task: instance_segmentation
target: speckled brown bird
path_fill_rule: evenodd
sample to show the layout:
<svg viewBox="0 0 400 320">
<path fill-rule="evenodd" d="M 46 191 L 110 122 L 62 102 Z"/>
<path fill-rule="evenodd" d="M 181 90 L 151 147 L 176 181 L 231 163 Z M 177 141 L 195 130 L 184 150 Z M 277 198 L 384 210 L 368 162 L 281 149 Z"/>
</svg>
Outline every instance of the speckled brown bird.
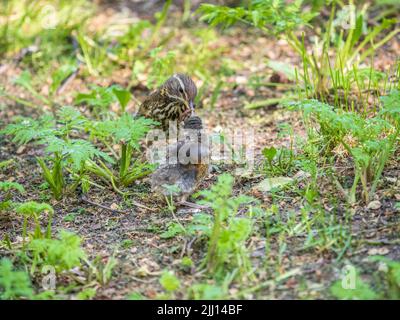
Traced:
<svg viewBox="0 0 400 320">
<path fill-rule="evenodd" d="M 194 100 L 197 94 L 197 87 L 191 78 L 187 74 L 177 74 L 173 75 L 168 79 L 143 102 L 139 108 L 136 116 L 143 116 L 154 120 L 160 123 L 164 131 L 168 129 L 169 121 L 176 121 L 179 123 L 183 121 L 194 113 Z"/>
<path fill-rule="evenodd" d="M 177 161 L 171 164 L 171 163 L 160 166 L 152 175 L 150 180 L 152 189 L 154 193 L 164 196 L 173 196 L 179 204 L 194 206 L 196 205 L 186 202 L 187 198 L 193 193 L 208 174 L 210 169 L 208 144 L 206 136 L 202 132 L 202 120 L 196 116 L 192 116 L 185 121 L 184 128 L 184 141 L 180 141 L 170 149 L 170 155 L 173 155 Z M 193 132 L 195 137 L 189 141 L 185 129 L 190 129 L 193 138 Z M 178 190 L 171 191 L 167 186 L 176 186 Z"/>
</svg>

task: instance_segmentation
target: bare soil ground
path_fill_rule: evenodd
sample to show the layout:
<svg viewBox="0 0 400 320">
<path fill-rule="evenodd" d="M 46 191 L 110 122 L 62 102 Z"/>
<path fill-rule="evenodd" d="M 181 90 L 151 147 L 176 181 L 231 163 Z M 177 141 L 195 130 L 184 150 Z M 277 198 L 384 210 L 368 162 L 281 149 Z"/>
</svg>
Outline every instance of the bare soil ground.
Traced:
<svg viewBox="0 0 400 320">
<path fill-rule="evenodd" d="M 93 257 L 100 255 L 104 260 L 113 255 L 119 260 L 110 283 L 98 288 L 96 299 L 124 299 L 130 292 L 139 292 L 147 298 L 154 298 L 163 290 L 159 283 L 160 273 L 165 269 L 174 270 L 184 286 L 188 287 L 202 279 L 202 274 L 194 270 L 180 270 L 179 263 L 181 258 L 188 254 L 197 265 L 205 252 L 205 244 L 193 238 L 176 237 L 171 239 L 163 239 L 159 237 L 171 220 L 171 215 L 162 204 L 156 203 L 149 194 L 149 182 L 145 179 L 129 188 L 133 199 L 152 209 L 148 210 L 137 207 L 111 190 L 92 189 L 86 197 L 91 201 L 110 208 L 118 207 L 123 213 L 105 209 L 83 201 L 80 194 L 69 195 L 61 201 L 51 200 L 48 190 L 41 190 L 42 178 L 34 157 L 44 153 L 40 147 L 31 144 L 20 148 L 4 137 L 0 137 L 0 160 L 14 159 L 14 165 L 0 173 L 0 180 L 20 182 L 28 192 L 23 196 L 15 196 L 14 201 L 34 200 L 51 202 L 55 209 L 53 230 L 68 229 L 83 237 L 85 250 Z M 346 264 L 358 266 L 365 275 L 372 274 L 376 266 L 367 260 L 370 255 L 381 254 L 395 260 L 400 260 L 399 232 L 400 228 L 399 209 L 394 206 L 400 201 L 399 158 L 398 153 L 395 158 L 384 170 L 382 182 L 375 197 L 381 204 L 380 208 L 373 210 L 366 207 L 364 203 L 357 203 L 352 209 L 352 243 L 338 262 L 338 255 L 329 250 L 301 249 L 304 239 L 289 237 L 284 255 L 281 273 L 292 271 L 294 275 L 276 285 L 269 285 L 269 270 L 263 270 L 262 260 L 265 253 L 265 239 L 257 237 L 252 238 L 249 246 L 254 264 L 260 266 L 257 282 L 267 284 L 259 290 L 240 296 L 247 298 L 330 298 L 329 286 L 339 278 L 341 268 Z M 298 66 L 298 58 L 284 41 L 262 37 L 256 32 L 244 29 L 235 29 L 220 33 L 219 44 L 224 47 L 223 56 L 242 63 L 242 71 L 230 77 L 228 81 L 234 84 L 232 90 L 222 90 L 212 113 L 207 107 L 210 97 L 203 97 L 203 107 L 197 111 L 204 120 L 210 133 L 221 128 L 251 128 L 255 130 L 256 159 L 261 160 L 260 150 L 267 146 L 288 145 L 289 141 L 277 137 L 279 123 L 287 123 L 293 126 L 296 137 L 306 137 L 300 114 L 276 106 L 251 110 L 244 109 L 245 101 L 252 101 L 281 96 L 284 90 L 265 87 L 255 90 L 246 85 L 249 77 L 256 74 L 272 76 L 273 72 L 265 66 L 265 59 L 281 60 Z M 257 197 L 261 202 L 263 208 L 268 208 L 273 202 L 278 204 L 280 214 L 284 221 L 292 211 L 299 215 L 302 199 L 297 193 L 286 190 L 278 202 L 270 196 L 255 192 L 252 187 L 263 178 L 256 173 L 249 177 L 236 177 L 234 194 L 244 193 Z M 321 197 L 326 197 L 326 210 L 331 210 L 329 198 L 338 197 L 338 209 L 331 212 L 337 216 L 339 225 L 343 217 L 345 203 L 328 179 L 321 179 L 320 184 Z M 375 64 L 378 69 L 384 70 L 400 54 L 399 37 L 379 50 Z M 20 241 L 22 220 L 14 218 L 0 220 L 0 239 L 8 234 L 12 242 Z M 6 108 L 0 109 L 1 124 L 8 124 L 16 114 L 32 114 L 30 110 L 3 99 Z M 21 71 L 18 65 L 10 64 L 5 72 L 0 73 L 0 82 L 8 88 L 12 87 L 9 80 Z M 77 77 L 66 90 L 66 99 L 78 89 L 100 80 Z M 220 165 L 204 182 L 201 188 L 206 188 L 212 184 L 220 173 L 230 171 L 233 167 Z M 102 79 L 100 84 L 105 85 L 112 83 L 127 84 L 123 76 L 128 70 L 118 70 L 116 75 L 110 79 Z M 193 210 L 180 207 L 176 216 L 184 223 L 192 220 Z M 142 100 L 149 91 L 144 87 L 134 89 L 135 96 Z M 239 289 L 234 286 L 228 291 L 233 298 Z M 272 243 L 272 252 L 277 254 L 277 243 Z M 344 162 L 343 174 L 351 175 Z M 15 94 L 25 94 L 19 91 L 14 86 Z M 114 12 L 109 8 L 106 17 Z M 143 1 L 143 12 L 147 10 Z M 137 106 L 130 106 L 133 112 Z M 185 297 L 178 294 L 177 298 Z"/>
</svg>

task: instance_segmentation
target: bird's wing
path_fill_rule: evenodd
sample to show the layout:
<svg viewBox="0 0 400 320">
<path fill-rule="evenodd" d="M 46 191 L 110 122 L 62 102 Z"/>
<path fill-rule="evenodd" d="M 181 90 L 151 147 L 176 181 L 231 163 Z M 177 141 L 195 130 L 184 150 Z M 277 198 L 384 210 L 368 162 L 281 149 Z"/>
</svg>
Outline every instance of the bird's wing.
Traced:
<svg viewBox="0 0 400 320">
<path fill-rule="evenodd" d="M 159 91 L 153 91 L 142 103 L 139 108 L 137 115 L 141 116 L 145 116 L 147 117 L 151 116 L 152 110 L 154 109 L 154 105 L 158 103 L 161 97 L 158 92 Z"/>
</svg>

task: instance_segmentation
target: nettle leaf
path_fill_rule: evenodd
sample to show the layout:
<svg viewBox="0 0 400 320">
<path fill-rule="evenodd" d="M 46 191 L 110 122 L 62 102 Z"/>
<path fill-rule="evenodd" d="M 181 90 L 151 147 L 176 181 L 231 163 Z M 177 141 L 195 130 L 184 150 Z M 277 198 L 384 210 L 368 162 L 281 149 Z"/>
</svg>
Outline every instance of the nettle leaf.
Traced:
<svg viewBox="0 0 400 320">
<path fill-rule="evenodd" d="M 90 135 L 92 138 L 95 137 L 101 139 L 107 139 L 111 138 L 114 128 L 115 127 L 114 120 L 103 120 L 105 121 L 92 122 L 90 130 Z"/>
<path fill-rule="evenodd" d="M 78 93 L 75 98 L 75 103 L 79 104 L 83 103 L 93 107 L 97 107 L 101 109 L 108 109 L 113 102 L 118 101 L 123 111 L 126 107 L 131 98 L 131 94 L 128 90 L 124 89 L 117 85 L 113 85 L 109 87 L 103 87 L 92 84 L 90 93 Z"/>
<path fill-rule="evenodd" d="M 387 142 L 385 141 L 381 141 L 369 140 L 365 142 L 364 143 L 363 149 L 369 154 L 371 154 L 379 152 L 385 148 Z"/>
<path fill-rule="evenodd" d="M 30 118 L 20 117 L 16 118 L 16 122 L 7 126 L 4 130 L 0 131 L 0 134 L 12 135 L 15 137 L 11 140 L 18 144 L 26 144 L 32 141 L 41 139 L 47 136 L 53 136 L 55 133 L 54 127 L 55 123 L 53 116 L 45 115 L 36 120 Z"/>
<path fill-rule="evenodd" d="M 134 118 L 128 114 L 123 114 L 119 119 L 115 120 L 106 121 L 100 122 L 95 125 L 94 134 L 104 138 L 107 137 L 112 137 L 113 140 L 118 143 L 127 143 L 132 147 L 138 149 L 140 148 L 139 142 L 151 129 L 158 122 L 142 117 Z"/>
<path fill-rule="evenodd" d="M 228 27 L 239 21 L 246 15 L 247 11 L 241 7 L 233 8 L 225 6 L 220 6 L 209 4 L 201 4 L 198 10 L 203 15 L 200 17 L 200 21 L 205 21 L 211 24 L 212 26 L 221 25 L 224 27 Z"/>
<path fill-rule="evenodd" d="M 293 110 L 299 110 L 303 112 L 306 117 L 310 117 L 310 115 L 314 115 L 316 116 L 320 119 L 321 118 L 332 117 L 336 114 L 333 111 L 333 106 L 328 105 L 330 104 L 323 103 L 315 99 L 307 99 L 302 101 L 296 102 L 289 102 L 285 104 L 288 107 Z M 321 116 L 323 115 L 324 117 Z"/>
<path fill-rule="evenodd" d="M 46 140 L 47 144 L 46 151 L 49 153 L 58 153 L 65 159 L 71 163 L 74 170 L 80 170 L 86 161 L 94 158 L 95 157 L 101 157 L 107 161 L 112 163 L 113 161 L 107 154 L 99 150 L 90 142 L 85 140 L 79 139 L 65 141 L 65 140 L 55 137 L 50 137 Z"/>
<path fill-rule="evenodd" d="M 99 155 L 99 151 L 88 141 L 82 140 L 73 140 L 66 145 L 62 153 L 68 154 L 69 159 L 72 161 L 73 169 L 77 169 L 81 168 L 82 164 L 86 161 L 93 158 L 95 155 Z"/>
<path fill-rule="evenodd" d="M 84 124 L 89 121 L 86 117 L 82 115 L 80 111 L 75 108 L 71 106 L 63 106 L 59 111 L 58 109 L 57 114 L 58 122 L 59 122 L 63 124 L 67 124 L 70 126 L 80 126 Z"/>
</svg>

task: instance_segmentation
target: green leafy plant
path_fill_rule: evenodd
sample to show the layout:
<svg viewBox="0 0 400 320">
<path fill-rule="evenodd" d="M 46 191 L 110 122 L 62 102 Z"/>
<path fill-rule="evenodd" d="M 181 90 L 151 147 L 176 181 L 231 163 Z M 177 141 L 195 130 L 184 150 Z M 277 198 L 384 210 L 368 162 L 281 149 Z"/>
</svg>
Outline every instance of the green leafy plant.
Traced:
<svg viewBox="0 0 400 320">
<path fill-rule="evenodd" d="M 303 60 L 303 67 L 301 71 L 297 70 L 295 74 L 298 82 L 302 82 L 304 90 L 301 98 L 316 98 L 328 101 L 336 106 L 346 106 L 347 110 L 352 106 L 350 96 L 352 91 L 357 90 L 360 96 L 366 88 L 367 97 L 371 88 L 370 80 L 367 87 L 362 83 L 358 66 L 374 53 L 377 48 L 381 47 L 400 32 L 400 28 L 396 28 L 380 39 L 381 35 L 395 25 L 395 19 L 385 19 L 368 30 L 367 21 L 367 5 L 358 10 L 353 1 L 349 1 L 349 6 L 345 3 L 334 1 L 330 3 L 331 14 L 328 23 L 321 26 L 322 33 L 315 32 L 316 40 L 312 52 L 306 48 L 305 39 L 305 33 L 298 37 L 294 31 L 302 27 L 307 27 L 312 19 L 319 15 L 318 11 L 308 11 L 301 0 L 292 2 L 270 0 L 266 1 L 252 0 L 245 5 L 232 8 L 231 7 L 208 4 L 202 4 L 198 10 L 202 15 L 200 20 L 209 22 L 212 26 L 219 25 L 228 27 L 236 23 L 243 23 L 253 26 L 266 34 L 284 38 Z M 342 28 L 343 21 L 339 18 L 345 14 L 354 20 L 354 28 Z M 355 11 L 344 12 L 350 8 Z M 362 99 L 363 103 L 369 99 Z M 331 95 L 335 99 L 330 99 Z M 336 57 L 335 61 L 331 58 Z"/>
<path fill-rule="evenodd" d="M 355 283 L 355 288 L 353 289 L 343 288 L 342 280 L 335 282 L 331 287 L 331 292 L 336 298 L 346 300 L 373 300 L 378 298 L 378 295 L 371 289 L 369 285 L 362 280 L 359 276 L 356 276 Z"/>
<path fill-rule="evenodd" d="M 363 281 L 360 277 L 358 270 L 355 271 L 354 287 L 348 288 L 343 287 L 342 281 L 335 282 L 331 287 L 331 293 L 336 297 L 340 299 L 373 300 L 371 299 L 389 299 L 398 300 L 400 296 L 400 263 L 383 256 L 370 256 L 370 261 L 381 263 L 380 270 L 380 274 L 376 274 L 374 278 L 376 282 L 370 285 Z"/>
<path fill-rule="evenodd" d="M 30 280 L 29 276 L 26 272 L 22 271 L 15 271 L 12 263 L 9 259 L 5 258 L 0 260 L 0 300 L 19 299 L 29 299 L 33 297 L 33 291 Z"/>
<path fill-rule="evenodd" d="M 84 61 L 88 71 L 90 75 L 97 76 L 106 73 L 110 60 L 106 48 L 99 43 L 96 39 L 88 34 L 84 33 L 81 29 L 76 34 L 76 39 L 80 47 L 82 54 L 78 56 Z"/>
<path fill-rule="evenodd" d="M 164 271 L 160 279 L 160 283 L 163 287 L 166 290 L 170 292 L 176 291 L 180 286 L 180 282 L 178 278 L 170 271 Z"/>
<path fill-rule="evenodd" d="M 166 230 L 160 234 L 160 238 L 165 239 L 173 238 L 179 235 L 184 235 L 186 230 L 182 225 L 182 224 L 176 222 L 172 222 L 167 225 L 167 230 Z"/>
<path fill-rule="evenodd" d="M 197 203 L 213 208 L 214 215 L 214 220 L 212 225 L 203 227 L 209 238 L 208 250 L 204 261 L 209 272 L 216 275 L 227 268 L 238 268 L 243 275 L 250 270 L 248 255 L 245 244 L 252 231 L 252 221 L 248 217 L 236 217 L 239 206 L 248 204 L 254 201 L 253 198 L 243 195 L 232 197 L 233 177 L 227 174 L 223 174 L 218 178 L 218 182 L 208 190 L 199 191 L 199 195 L 204 198 Z M 251 216 L 251 206 L 247 211 Z"/>
<path fill-rule="evenodd" d="M 156 122 L 145 118 L 134 118 L 126 112 L 113 120 L 91 121 L 84 116 L 77 110 L 71 107 L 63 107 L 57 113 L 57 118 L 47 115 L 41 117 L 37 120 L 26 118 L 17 118 L 15 123 L 8 125 L 0 134 L 14 135 L 13 141 L 19 144 L 25 144 L 31 141 L 41 145 L 45 145 L 45 150 L 48 156 L 44 158 L 38 156 L 37 161 L 43 172 L 44 178 L 56 199 L 61 199 L 64 193 L 73 191 L 81 183 L 83 190 L 87 190 L 89 184 L 93 184 L 88 175 L 94 173 L 120 193 L 119 186 L 127 186 L 135 180 L 152 172 L 154 166 L 132 158 L 134 152 L 139 152 L 140 141 Z M 120 101 L 123 110 L 130 98 L 128 92 L 117 87 L 113 87 L 112 92 L 116 100 Z M 85 134 L 89 133 L 91 139 L 107 148 L 111 156 L 95 147 L 90 141 L 76 138 L 77 133 Z M 74 182 L 67 185 L 65 178 L 65 171 L 69 172 Z M 117 173 L 105 164 L 118 164 Z M 120 147 L 120 153 L 118 156 L 112 147 L 118 143 Z M 52 166 L 47 165 L 52 162 Z"/>
<path fill-rule="evenodd" d="M 30 236 L 34 239 L 51 238 L 51 225 L 53 217 L 54 210 L 49 204 L 45 203 L 39 203 L 34 201 L 30 201 L 18 205 L 15 210 L 19 214 L 24 215 L 23 230 L 23 242 L 25 246 L 26 238 L 28 234 L 27 230 L 28 224 L 29 219 L 32 219 L 34 223 L 34 232 Z M 47 227 L 46 232 L 42 232 L 39 218 L 44 212 L 48 212 L 48 223 Z"/>
<path fill-rule="evenodd" d="M 98 256 L 93 262 L 89 262 L 87 259 L 86 262 L 89 266 L 91 271 L 92 272 L 90 273 L 95 275 L 97 281 L 102 285 L 106 285 L 110 280 L 112 276 L 113 270 L 117 265 L 118 261 L 116 260 L 114 256 L 112 256 L 108 258 L 106 263 L 101 262 L 101 257 Z"/>
<path fill-rule="evenodd" d="M 358 9 L 351 0 L 347 6 L 333 0 L 331 7 L 331 12 L 329 20 L 323 30 L 318 43 L 316 43 L 312 54 L 308 53 L 304 44 L 304 37 L 298 42 L 303 63 L 303 78 L 306 95 L 321 99 L 341 108 L 345 106 L 346 110 L 354 109 L 354 104 L 364 104 L 365 109 L 371 87 L 374 83 L 377 90 L 382 89 L 377 82 L 370 81 L 379 73 L 371 68 L 362 69 L 358 66 L 374 55 L 375 51 L 395 36 L 400 31 L 397 27 L 393 31 L 387 32 L 396 24 L 394 19 L 384 19 L 369 29 L 367 24 L 368 14 L 366 5 Z M 345 29 L 342 24 L 347 22 L 342 20 L 341 15 L 350 18 L 354 26 Z M 366 87 L 362 74 L 366 70 L 368 74 Z M 351 96 L 356 91 L 360 102 L 356 102 Z M 380 37 L 386 32 L 386 36 Z M 333 100 L 329 97 L 333 95 Z"/>
<path fill-rule="evenodd" d="M 181 283 L 173 271 L 165 270 L 164 270 L 159 280 L 159 282 L 165 291 L 165 293 L 161 294 L 159 294 L 157 298 L 160 299 L 174 299 L 175 297 L 175 292 L 181 287 Z"/>
<path fill-rule="evenodd" d="M 371 118 L 365 118 L 360 115 L 350 112 L 335 111 L 333 107 L 315 100 L 307 100 L 293 105 L 302 110 L 305 118 L 305 123 L 308 128 L 309 139 L 314 139 L 319 136 L 322 147 L 321 151 L 329 154 L 336 147 L 340 145 L 352 158 L 354 162 L 354 179 L 349 194 L 345 191 L 336 178 L 332 175 L 335 183 L 350 202 L 354 202 L 357 187 L 361 181 L 363 192 L 363 197 L 367 203 L 371 195 L 375 192 L 384 167 L 387 162 L 394 151 L 395 144 L 400 133 L 399 118 L 400 111 L 398 102 L 399 96 L 398 91 L 393 91 L 390 95 L 382 98 L 383 105 L 379 114 Z"/>
<path fill-rule="evenodd" d="M 16 204 L 11 200 L 12 198 L 12 192 L 14 191 L 18 192 L 22 194 L 26 192 L 23 186 L 18 183 L 14 182 L 6 181 L 0 181 L 0 191 L 4 192 L 4 194 L 0 199 L 0 212 L 4 212 L 13 207 Z"/>
<path fill-rule="evenodd" d="M 93 299 L 96 295 L 96 289 L 94 288 L 87 288 L 78 293 L 77 298 L 79 300 L 89 300 Z"/>
<path fill-rule="evenodd" d="M 62 1 L 52 4 L 52 8 L 45 7 L 48 3 L 42 0 L 28 3 L 16 1 L 8 1 L 0 4 L 0 11 L 4 19 L 0 27 L 0 42 L 1 44 L 0 55 L 5 56 L 10 53 L 15 53 L 22 49 L 37 46 L 36 52 L 45 61 L 57 58 L 66 51 L 66 46 L 68 49 L 69 41 L 68 36 L 72 30 L 82 25 L 92 11 L 93 5 L 83 0 Z M 56 21 L 51 19 L 50 12 L 53 8 L 57 15 Z M 46 24 L 56 22 L 56 28 L 43 28 Z M 41 39 L 40 44 L 35 40 Z"/>
<path fill-rule="evenodd" d="M 284 136 L 289 136 L 290 140 L 290 145 L 288 148 L 283 146 L 279 148 L 275 148 L 274 146 L 262 148 L 262 153 L 266 161 L 266 165 L 264 167 L 267 174 L 273 174 L 271 175 L 282 174 L 287 175 L 293 169 L 294 165 L 295 156 L 294 147 L 293 128 L 289 126 L 285 125 L 281 125 L 280 131 L 278 135 L 278 139 Z"/>
<path fill-rule="evenodd" d="M 77 104 L 81 104 L 83 103 L 89 106 L 92 110 L 93 114 L 97 117 L 104 115 L 109 111 L 110 107 L 113 102 L 118 101 L 120 105 L 122 114 L 124 113 L 127 105 L 131 98 L 131 95 L 129 91 L 124 89 L 119 86 L 115 85 L 108 87 L 103 87 L 92 84 L 90 93 L 79 93 L 76 95 L 75 102 Z"/>
<path fill-rule="evenodd" d="M 45 115 L 36 120 L 21 117 L 17 118 L 15 123 L 8 125 L 0 134 L 14 135 L 13 141 L 19 144 L 26 144 L 32 141 L 40 145 L 45 145 L 45 150 L 48 154 L 47 158 L 37 157 L 38 163 L 42 170 L 44 179 L 48 184 L 56 200 L 61 199 L 65 190 L 65 186 L 64 169 L 68 169 L 76 179 L 75 183 L 70 186 L 68 190 L 74 190 L 85 175 L 85 169 L 84 164 L 89 160 L 98 157 L 112 161 L 106 153 L 102 152 L 96 148 L 88 141 L 80 139 L 72 139 L 70 136 L 78 130 L 83 130 L 89 125 L 89 121 L 77 110 L 71 107 L 63 107 L 57 113 L 57 120 L 49 115 Z M 47 164 L 52 162 L 52 168 Z M 56 125 L 57 121 L 60 125 Z"/>
<path fill-rule="evenodd" d="M 254 26 L 262 30 L 268 34 L 273 34 L 277 35 L 281 33 L 289 33 L 299 27 L 308 23 L 316 14 L 302 11 L 302 1 L 298 1 L 288 4 L 283 1 L 279 1 L 267 0 L 268 1 L 252 0 L 247 7 L 231 7 L 208 4 L 202 4 L 198 10 L 202 15 L 201 20 L 209 22 L 214 26 L 220 24 L 227 28 L 236 23 L 240 22 Z"/>
<path fill-rule="evenodd" d="M 387 287 L 382 289 L 385 290 L 387 298 L 396 300 L 400 299 L 400 262 L 398 261 L 392 260 L 386 257 L 380 256 L 374 256 L 370 258 L 370 260 L 384 264 L 387 268 L 385 277 L 384 278 L 385 281 L 383 281 Z"/>
<path fill-rule="evenodd" d="M 216 300 L 225 299 L 228 295 L 225 288 L 224 288 L 220 286 L 203 283 L 193 284 L 189 289 L 189 296 L 191 299 L 200 300 Z"/>
<path fill-rule="evenodd" d="M 32 262 L 31 273 L 34 273 L 36 267 L 46 265 L 53 266 L 58 273 L 60 272 L 69 270 L 75 267 L 80 267 L 83 261 L 87 260 L 85 251 L 81 247 L 81 238 L 75 234 L 61 229 L 58 236 L 58 239 L 42 238 L 44 239 L 33 239 L 28 245 L 28 249 L 32 257 Z"/>
<path fill-rule="evenodd" d="M 120 192 L 117 186 L 127 186 L 135 180 L 148 174 L 154 169 L 154 166 L 140 161 L 139 159 L 133 160 L 132 157 L 134 151 L 139 151 L 140 141 L 152 127 L 156 123 L 152 120 L 141 117 L 135 118 L 125 112 L 122 116 L 114 120 L 109 120 L 95 123 L 91 130 L 91 136 L 100 141 L 107 146 L 114 144 L 119 144 L 120 148 L 120 154 L 118 155 L 109 147 L 115 161 L 118 165 L 118 173 L 107 167 L 106 164 L 99 160 L 100 165 L 90 160 L 86 162 L 88 170 L 100 177 L 104 181 L 112 185 L 116 191 Z"/>
</svg>

